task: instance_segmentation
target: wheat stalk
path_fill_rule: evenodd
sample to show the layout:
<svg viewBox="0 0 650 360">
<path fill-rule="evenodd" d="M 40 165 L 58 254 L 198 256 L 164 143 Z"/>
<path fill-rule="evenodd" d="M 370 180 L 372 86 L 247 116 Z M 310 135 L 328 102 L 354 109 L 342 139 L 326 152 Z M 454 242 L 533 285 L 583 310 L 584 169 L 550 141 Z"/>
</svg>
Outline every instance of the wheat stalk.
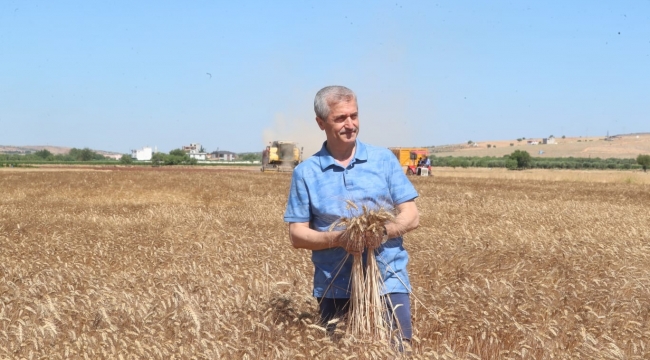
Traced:
<svg viewBox="0 0 650 360">
<path fill-rule="evenodd" d="M 351 216 L 341 218 L 331 226 L 330 229 L 345 227 L 342 237 L 348 244 L 348 249 L 353 251 L 353 261 L 351 273 L 351 284 L 350 309 L 348 317 L 348 333 L 357 339 L 380 340 L 385 340 L 389 338 L 390 329 L 387 323 L 387 307 L 381 296 L 383 285 L 383 277 L 378 267 L 374 250 L 379 244 L 377 240 L 383 238 L 384 224 L 394 218 L 394 214 L 389 210 L 383 207 L 372 209 L 366 205 L 359 206 L 348 199 L 346 208 L 351 211 Z M 364 266 L 362 253 L 365 249 L 367 258 Z"/>
</svg>

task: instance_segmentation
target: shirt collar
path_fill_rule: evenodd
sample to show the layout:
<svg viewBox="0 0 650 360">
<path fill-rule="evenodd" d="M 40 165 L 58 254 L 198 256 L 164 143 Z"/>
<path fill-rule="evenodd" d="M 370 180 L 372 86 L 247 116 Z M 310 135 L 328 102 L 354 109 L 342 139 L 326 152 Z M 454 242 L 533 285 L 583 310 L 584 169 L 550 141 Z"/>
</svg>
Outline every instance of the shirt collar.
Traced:
<svg viewBox="0 0 650 360">
<path fill-rule="evenodd" d="M 323 171 L 332 166 L 336 166 L 341 167 L 341 165 L 337 162 L 335 160 L 328 151 L 326 147 L 327 141 L 325 141 L 322 146 L 321 150 L 317 154 L 320 160 L 320 166 Z M 355 152 L 352 162 L 367 161 L 368 158 L 366 145 L 356 139 Z"/>
</svg>

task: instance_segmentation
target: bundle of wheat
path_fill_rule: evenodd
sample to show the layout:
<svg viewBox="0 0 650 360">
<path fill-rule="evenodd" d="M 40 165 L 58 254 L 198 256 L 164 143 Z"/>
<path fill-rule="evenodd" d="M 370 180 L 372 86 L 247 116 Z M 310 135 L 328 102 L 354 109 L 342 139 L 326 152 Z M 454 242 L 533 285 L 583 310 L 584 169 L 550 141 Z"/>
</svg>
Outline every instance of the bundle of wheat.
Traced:
<svg viewBox="0 0 650 360">
<path fill-rule="evenodd" d="M 352 252 L 353 260 L 351 276 L 351 286 L 350 309 L 348 316 L 348 324 L 347 329 L 349 334 L 358 339 L 378 339 L 385 340 L 389 338 L 390 328 L 386 322 L 387 318 L 387 308 L 381 297 L 383 278 L 378 267 L 374 249 L 378 247 L 384 232 L 384 224 L 394 218 L 393 212 L 385 207 L 380 207 L 372 209 L 366 205 L 359 206 L 348 200 L 348 208 L 353 216 L 341 218 L 331 226 L 330 229 L 345 227 L 342 237 L 348 242 L 348 249 Z M 367 249 L 367 259 L 365 267 L 362 258 L 362 252 Z"/>
</svg>

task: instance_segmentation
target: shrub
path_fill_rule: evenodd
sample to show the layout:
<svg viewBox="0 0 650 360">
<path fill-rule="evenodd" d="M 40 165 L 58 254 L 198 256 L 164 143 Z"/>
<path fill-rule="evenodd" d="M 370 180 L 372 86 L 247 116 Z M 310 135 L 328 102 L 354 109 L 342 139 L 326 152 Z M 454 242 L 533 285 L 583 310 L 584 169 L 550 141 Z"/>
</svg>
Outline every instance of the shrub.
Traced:
<svg viewBox="0 0 650 360">
<path fill-rule="evenodd" d="M 512 159 L 516 161 L 518 169 L 519 168 L 526 168 L 530 167 L 532 160 L 532 159 L 530 155 L 527 151 L 521 150 L 517 150 L 510 155 L 510 159 Z M 506 165 L 507 167 L 507 163 L 506 161 Z"/>
<path fill-rule="evenodd" d="M 640 165 L 642 168 L 644 172 L 646 172 L 648 167 L 650 167 L 650 155 L 643 155 L 639 154 L 636 160 L 636 163 Z"/>
</svg>

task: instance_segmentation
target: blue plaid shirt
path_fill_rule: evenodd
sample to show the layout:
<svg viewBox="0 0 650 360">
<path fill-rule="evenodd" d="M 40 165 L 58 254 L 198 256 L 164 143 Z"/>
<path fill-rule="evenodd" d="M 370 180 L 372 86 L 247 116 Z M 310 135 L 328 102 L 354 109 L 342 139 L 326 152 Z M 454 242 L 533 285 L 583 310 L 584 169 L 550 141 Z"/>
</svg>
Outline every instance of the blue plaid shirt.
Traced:
<svg viewBox="0 0 650 360">
<path fill-rule="evenodd" d="M 364 144 L 357 140 L 355 155 L 346 168 L 337 163 L 327 150 L 325 141 L 320 151 L 300 164 L 294 169 L 287 207 L 284 216 L 284 222 L 310 222 L 310 228 L 320 231 L 329 231 L 330 226 L 342 217 L 356 216 L 346 201 L 350 200 L 357 205 L 366 205 L 372 208 L 384 207 L 389 209 L 417 197 L 418 193 L 405 175 L 395 155 L 387 149 Z M 315 267 L 313 292 L 315 297 L 340 298 L 350 298 L 350 278 L 352 259 L 342 247 L 313 251 L 312 258 Z M 408 261 L 408 252 L 404 249 L 402 237 L 396 237 L 388 241 L 376 250 L 376 257 L 384 282 L 383 294 L 390 293 L 407 293 L 412 290 L 406 268 Z"/>
</svg>

